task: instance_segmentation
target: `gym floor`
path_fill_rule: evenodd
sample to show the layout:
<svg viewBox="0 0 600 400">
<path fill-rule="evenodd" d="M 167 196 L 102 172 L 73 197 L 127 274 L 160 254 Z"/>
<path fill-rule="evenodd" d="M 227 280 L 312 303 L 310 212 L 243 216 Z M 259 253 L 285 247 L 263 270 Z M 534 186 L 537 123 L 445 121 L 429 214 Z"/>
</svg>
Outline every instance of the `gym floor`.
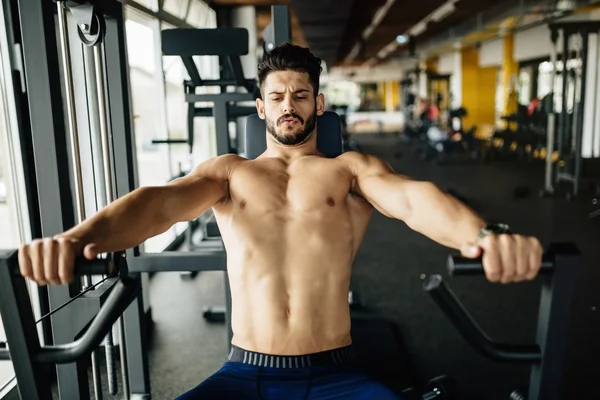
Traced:
<svg viewBox="0 0 600 400">
<path fill-rule="evenodd" d="M 352 286 L 364 308 L 353 315 L 353 336 L 361 354 L 369 354 L 372 374 L 396 389 L 409 386 L 423 387 L 430 378 L 447 373 L 458 380 L 461 399 L 506 400 L 514 389 L 528 387 L 528 367 L 493 363 L 476 353 L 467 345 L 421 287 L 421 274 L 445 273 L 445 260 L 449 250 L 412 231 L 401 222 L 389 219 L 375 213 L 355 262 Z M 596 268 L 600 257 L 600 218 L 591 221 L 586 217 L 592 209 L 590 198 L 585 197 L 569 202 L 563 199 L 541 199 L 536 195 L 543 182 L 543 166 L 515 162 L 499 162 L 483 165 L 436 165 L 421 160 L 392 136 L 359 135 L 358 140 L 364 152 L 378 155 L 388 161 L 397 172 L 422 180 L 433 181 L 442 188 L 455 190 L 485 219 L 509 223 L 516 232 L 538 236 L 543 244 L 562 241 L 575 242 L 582 252 L 583 265 L 573 306 L 564 399 L 600 399 L 600 386 L 596 385 L 599 350 L 593 333 L 600 331 L 599 293 L 600 289 L 600 270 Z M 201 273 L 193 281 L 182 281 L 178 274 L 158 274 L 151 281 L 151 304 L 155 326 L 150 345 L 150 363 L 152 396 L 157 399 L 170 399 L 190 389 L 218 370 L 226 358 L 228 347 L 224 324 L 209 324 L 202 318 L 203 306 L 223 304 L 223 273 Z M 490 284 L 482 278 L 463 278 L 451 281 L 450 286 L 481 326 L 495 340 L 505 342 L 533 342 L 539 297 L 539 283 L 535 282 L 506 286 Z M 530 197 L 518 200 L 513 199 L 513 189 L 521 184 L 531 189 Z M 403 156 L 394 158 L 399 151 Z"/>
</svg>

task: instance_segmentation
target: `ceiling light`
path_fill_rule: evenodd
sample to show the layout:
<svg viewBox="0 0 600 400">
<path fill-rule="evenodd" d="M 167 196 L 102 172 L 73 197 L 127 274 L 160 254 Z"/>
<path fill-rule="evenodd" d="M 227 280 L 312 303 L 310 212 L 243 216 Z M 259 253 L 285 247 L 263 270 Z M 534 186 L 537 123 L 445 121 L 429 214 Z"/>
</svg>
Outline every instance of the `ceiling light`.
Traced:
<svg viewBox="0 0 600 400">
<path fill-rule="evenodd" d="M 408 35 L 398 35 L 396 38 L 396 42 L 399 44 L 404 44 L 408 43 L 409 39 Z"/>
</svg>

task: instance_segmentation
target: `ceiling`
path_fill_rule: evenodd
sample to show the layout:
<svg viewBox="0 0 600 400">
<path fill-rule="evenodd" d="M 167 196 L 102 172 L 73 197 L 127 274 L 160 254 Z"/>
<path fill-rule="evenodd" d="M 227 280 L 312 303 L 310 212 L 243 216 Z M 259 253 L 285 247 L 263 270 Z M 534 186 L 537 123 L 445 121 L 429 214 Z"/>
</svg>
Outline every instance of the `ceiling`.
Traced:
<svg viewBox="0 0 600 400">
<path fill-rule="evenodd" d="M 399 57 L 407 52 L 408 44 L 398 45 L 394 43 L 398 35 L 407 33 L 423 20 L 427 19 L 425 30 L 414 37 L 418 52 L 419 45 L 444 35 L 448 38 L 451 29 L 471 31 L 477 27 L 477 23 L 490 20 L 508 10 L 515 10 L 517 5 L 546 3 L 549 7 L 563 0 L 455 0 L 454 10 L 435 21 L 431 18 L 431 14 L 445 4 L 449 0 L 420 0 L 416 1 L 400 0 L 204 0 L 213 7 L 232 7 L 244 5 L 253 5 L 257 7 L 257 30 L 261 33 L 270 21 L 270 6 L 278 4 L 289 5 L 292 25 L 292 40 L 298 44 L 310 47 L 315 54 L 326 61 L 328 66 L 351 65 L 358 66 L 368 62 L 375 63 Z M 369 35 L 363 35 L 378 12 L 383 16 L 378 23 L 373 26 Z M 387 45 L 389 50 L 381 52 Z"/>
</svg>

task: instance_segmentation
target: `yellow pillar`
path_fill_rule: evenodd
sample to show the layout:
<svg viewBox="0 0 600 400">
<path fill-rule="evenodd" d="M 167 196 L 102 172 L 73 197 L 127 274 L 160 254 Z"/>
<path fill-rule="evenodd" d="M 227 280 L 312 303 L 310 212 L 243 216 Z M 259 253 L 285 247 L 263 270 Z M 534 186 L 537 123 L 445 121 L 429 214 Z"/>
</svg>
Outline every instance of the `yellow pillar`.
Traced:
<svg viewBox="0 0 600 400">
<path fill-rule="evenodd" d="M 391 84 L 392 95 L 393 97 L 392 102 L 393 110 L 398 110 L 400 103 L 400 85 L 398 81 L 392 81 Z"/>
<path fill-rule="evenodd" d="M 478 54 L 478 50 L 474 48 L 462 49 L 461 59 L 462 57 L 462 103 L 464 108 L 468 111 L 468 115 L 463 122 L 466 129 L 475 124 L 478 119 L 479 113 L 479 69 L 478 65 L 479 59 Z"/>
<path fill-rule="evenodd" d="M 479 53 L 477 49 L 472 48 L 462 50 L 462 105 L 467 109 L 468 115 L 463 121 L 465 129 L 470 129 L 473 125 L 477 126 L 477 134 L 482 130 L 487 131 L 486 126 L 490 126 L 494 124 L 495 114 L 496 68 L 479 68 Z"/>
<path fill-rule="evenodd" d="M 514 36 L 511 32 L 504 37 L 504 53 L 502 70 L 503 86 L 504 93 L 503 98 L 503 102 L 502 115 L 509 115 L 515 113 L 518 108 L 518 95 L 516 85 L 517 85 L 518 69 L 519 68 L 518 64 L 514 59 Z M 506 126 L 505 122 L 500 125 Z"/>
<path fill-rule="evenodd" d="M 386 109 L 387 90 L 387 86 L 385 81 L 378 83 L 380 98 L 381 104 L 384 110 Z"/>
</svg>

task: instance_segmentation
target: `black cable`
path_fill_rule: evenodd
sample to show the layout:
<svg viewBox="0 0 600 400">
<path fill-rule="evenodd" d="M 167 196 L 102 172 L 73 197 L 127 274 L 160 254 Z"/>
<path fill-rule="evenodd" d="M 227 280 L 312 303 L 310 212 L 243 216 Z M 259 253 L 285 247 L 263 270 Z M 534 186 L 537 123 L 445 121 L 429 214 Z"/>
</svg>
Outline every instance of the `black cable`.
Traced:
<svg viewBox="0 0 600 400">
<path fill-rule="evenodd" d="M 36 324 L 40 323 L 40 322 L 49 317 L 82 296 L 86 293 L 94 289 L 101 284 L 112 277 L 112 275 L 103 279 L 99 282 L 91 286 L 80 293 L 76 296 L 71 299 L 54 310 L 43 316 L 38 320 L 37 319 Z"/>
</svg>

